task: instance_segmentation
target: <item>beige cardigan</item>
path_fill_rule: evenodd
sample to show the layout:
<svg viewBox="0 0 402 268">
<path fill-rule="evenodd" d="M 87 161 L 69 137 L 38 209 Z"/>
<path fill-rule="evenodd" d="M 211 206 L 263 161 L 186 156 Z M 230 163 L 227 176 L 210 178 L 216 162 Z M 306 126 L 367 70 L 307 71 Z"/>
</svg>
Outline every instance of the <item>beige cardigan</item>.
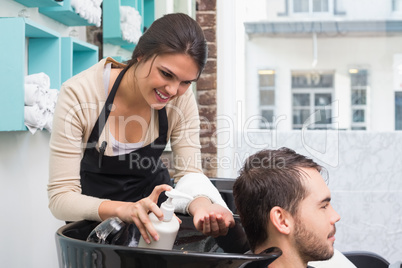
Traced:
<svg viewBox="0 0 402 268">
<path fill-rule="evenodd" d="M 80 174 L 80 162 L 89 136 L 106 100 L 103 78 L 104 65 L 111 61 L 114 67 L 123 67 L 124 65 L 109 58 L 102 60 L 87 70 L 80 73 L 65 82 L 61 87 L 53 121 L 53 128 L 50 141 L 50 155 L 48 193 L 50 210 L 56 218 L 66 221 L 73 221 L 85 219 L 90 220 L 100 220 L 98 213 L 98 208 L 103 199 L 87 196 L 81 194 Z M 170 101 L 166 107 L 169 126 L 168 135 L 174 155 L 175 181 L 190 173 L 202 173 L 199 136 L 200 123 L 198 113 L 198 109 L 194 95 L 191 90 L 187 90 L 185 94 Z M 158 135 L 158 114 L 155 110 L 146 134 L 144 138 L 144 147 L 152 142 Z M 99 141 L 109 141 L 105 154 L 112 155 L 112 151 L 108 123 L 106 124 Z"/>
</svg>

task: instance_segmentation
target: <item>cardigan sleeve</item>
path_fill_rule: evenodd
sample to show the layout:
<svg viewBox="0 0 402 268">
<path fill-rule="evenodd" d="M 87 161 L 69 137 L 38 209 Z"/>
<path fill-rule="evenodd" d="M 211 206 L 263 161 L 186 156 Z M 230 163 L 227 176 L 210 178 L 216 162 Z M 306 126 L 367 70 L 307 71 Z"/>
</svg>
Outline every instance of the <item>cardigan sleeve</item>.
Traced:
<svg viewBox="0 0 402 268">
<path fill-rule="evenodd" d="M 200 136 L 200 122 L 197 104 L 193 92 L 189 88 L 184 95 L 178 98 L 174 105 L 172 104 L 169 105 L 169 113 L 171 113 L 174 120 L 171 132 L 170 140 L 173 153 L 173 164 L 175 171 L 174 178 L 176 182 L 183 176 L 189 173 L 202 173 L 201 160 L 201 148 L 199 134 Z"/>
<path fill-rule="evenodd" d="M 211 182 L 208 177 L 201 173 L 189 173 L 181 178 L 176 185 L 175 189 L 179 191 L 187 194 L 195 198 L 202 196 L 210 199 L 212 203 L 218 204 L 224 207 L 230 211 L 227 205 L 221 196 L 218 190 Z M 190 214 L 188 210 L 191 201 L 183 198 L 174 198 L 172 201 L 175 207 L 175 211 L 184 214 Z"/>
<path fill-rule="evenodd" d="M 194 198 L 201 196 L 209 198 L 212 202 L 220 205 L 226 208 L 230 211 L 217 189 L 203 173 L 201 164 L 200 123 L 197 104 L 194 95 L 189 89 L 177 105 L 174 110 L 177 116 L 177 122 L 171 134 L 171 140 L 174 157 L 174 161 L 175 173 L 174 177 L 176 184 L 176 189 L 182 192 L 186 193 Z M 184 214 L 188 213 L 188 207 L 192 201 L 185 199 L 179 199 L 174 199 L 175 211 Z"/>
</svg>

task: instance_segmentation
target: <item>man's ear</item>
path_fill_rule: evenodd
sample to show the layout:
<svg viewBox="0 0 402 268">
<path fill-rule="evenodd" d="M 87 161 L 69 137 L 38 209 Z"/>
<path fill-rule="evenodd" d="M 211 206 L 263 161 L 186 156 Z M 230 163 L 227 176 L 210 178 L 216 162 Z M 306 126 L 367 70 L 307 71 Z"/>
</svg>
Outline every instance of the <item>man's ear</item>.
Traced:
<svg viewBox="0 0 402 268">
<path fill-rule="evenodd" d="M 271 209 L 270 214 L 270 220 L 273 225 L 280 233 L 288 235 L 290 233 L 291 227 L 291 223 L 292 221 L 290 213 L 278 206 L 276 206 Z"/>
</svg>

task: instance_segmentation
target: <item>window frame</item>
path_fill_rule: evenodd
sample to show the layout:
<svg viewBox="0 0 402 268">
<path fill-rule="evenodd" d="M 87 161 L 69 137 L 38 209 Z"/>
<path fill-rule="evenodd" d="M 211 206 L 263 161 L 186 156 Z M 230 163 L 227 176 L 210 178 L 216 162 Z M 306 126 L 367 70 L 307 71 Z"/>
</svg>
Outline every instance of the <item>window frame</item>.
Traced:
<svg viewBox="0 0 402 268">
<path fill-rule="evenodd" d="M 294 1 L 302 1 L 300 0 L 289 0 L 289 14 L 293 16 L 307 16 L 305 15 L 312 16 L 324 16 L 333 15 L 335 11 L 334 8 L 334 0 L 327 0 L 328 2 L 328 11 L 324 12 L 314 12 L 313 9 L 313 0 L 308 0 L 309 4 L 309 11 L 307 12 L 295 12 L 294 9 Z"/>
<path fill-rule="evenodd" d="M 293 14 L 294 12 L 291 12 L 291 9 L 293 9 L 293 4 L 293 0 L 284 0 L 284 11 L 282 12 L 277 13 L 277 16 L 280 17 L 285 16 L 289 16 L 289 14 Z M 333 15 L 342 15 L 340 16 L 346 15 L 346 11 L 344 10 L 342 5 L 341 8 L 338 1 L 344 1 L 342 0 L 330 0 L 331 3 L 332 1 L 332 5 Z M 292 5 L 290 8 L 291 3 Z M 298 14 L 298 13 L 294 13 L 296 14 Z"/>
<path fill-rule="evenodd" d="M 260 129 L 274 129 L 275 127 L 274 125 L 276 113 L 276 72 L 274 68 L 260 68 L 262 69 L 258 69 L 257 74 L 258 83 L 259 105 L 259 114 L 262 118 L 266 118 L 263 115 L 263 111 L 272 111 L 273 116 L 271 120 L 273 121 L 267 120 L 269 124 L 267 128 L 267 126 L 264 122 L 260 121 L 259 126 Z M 261 91 L 273 91 L 274 95 L 274 100 L 272 105 L 261 104 Z M 260 76 L 262 75 L 273 75 L 273 77 L 274 81 L 273 86 L 261 86 L 260 81 Z M 272 74 L 264 74 L 261 72 L 272 72 Z"/>
<path fill-rule="evenodd" d="M 392 12 L 395 14 L 402 14 L 402 0 L 396 0 L 392 0 Z M 400 7 L 399 11 L 398 9 L 396 9 L 397 4 L 395 3 L 398 1 L 400 2 Z"/>
<path fill-rule="evenodd" d="M 291 123 L 292 125 L 292 129 L 295 130 L 302 129 L 306 121 L 300 124 L 295 124 L 294 121 L 295 114 L 294 111 L 299 110 L 306 109 L 307 106 L 294 106 L 294 94 L 309 94 L 309 118 L 313 117 L 315 123 L 315 116 L 317 111 L 330 111 L 331 123 L 321 124 L 312 123 L 308 125 L 307 129 L 321 130 L 334 129 L 334 121 L 332 120 L 334 112 L 334 108 L 335 84 L 335 71 L 331 70 L 322 70 L 318 71 L 314 70 L 292 70 L 291 73 L 291 80 L 294 74 L 306 74 L 313 73 L 328 74 L 332 75 L 333 82 L 331 87 L 294 87 L 291 84 L 291 99 L 292 119 Z M 330 94 L 331 98 L 330 104 L 325 106 L 316 106 L 315 102 L 315 98 L 317 94 Z M 318 107 L 322 107 L 322 109 L 318 109 Z"/>
<path fill-rule="evenodd" d="M 369 117 L 368 115 L 369 109 L 368 109 L 370 82 L 370 73 L 368 69 L 369 68 L 360 67 L 356 67 L 354 68 L 349 68 L 350 90 L 350 99 L 351 103 L 350 116 L 350 129 L 353 130 L 368 130 L 368 121 Z M 353 76 L 352 70 L 363 71 L 367 72 L 366 73 L 366 85 L 364 86 L 359 85 L 355 86 L 352 85 L 352 74 Z M 366 97 L 365 104 L 353 104 L 353 91 L 356 91 L 354 90 L 358 90 L 360 91 L 364 90 L 365 92 Z M 362 122 L 354 122 L 353 118 L 354 116 L 354 111 L 358 111 L 356 110 L 360 110 L 364 111 L 364 121 Z"/>
<path fill-rule="evenodd" d="M 395 130 L 397 131 L 401 131 L 402 129 L 402 113 L 398 112 L 399 109 L 402 110 L 402 103 L 399 107 L 399 105 L 397 105 L 397 100 L 402 102 L 402 91 L 395 91 L 395 97 L 394 101 L 395 109 Z M 398 118 L 400 122 L 399 124 L 398 122 Z"/>
</svg>

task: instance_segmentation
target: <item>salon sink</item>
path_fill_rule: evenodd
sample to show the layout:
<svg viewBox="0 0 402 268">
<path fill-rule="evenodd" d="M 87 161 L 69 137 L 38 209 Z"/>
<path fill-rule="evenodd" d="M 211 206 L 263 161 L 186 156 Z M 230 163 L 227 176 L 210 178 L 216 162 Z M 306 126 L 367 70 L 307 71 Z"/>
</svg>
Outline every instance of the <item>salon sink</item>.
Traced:
<svg viewBox="0 0 402 268">
<path fill-rule="evenodd" d="M 60 267 L 82 268 L 93 267 L 111 268 L 122 267 L 128 267 L 132 268 L 141 267 L 147 268 L 152 267 L 161 268 L 165 267 L 174 268 L 178 267 L 205 268 L 211 267 L 228 268 L 243 267 L 247 268 L 266 267 L 283 253 L 277 248 L 272 248 L 263 255 L 243 254 L 250 249 L 238 215 L 234 213 L 235 227 L 231 228 L 226 236 L 222 236 L 215 238 L 204 235 L 196 230 L 189 215 L 177 215 L 182 221 L 174 246 L 172 250 L 165 250 L 149 249 L 111 244 L 100 244 L 86 241 L 89 234 L 100 222 L 80 221 L 68 224 L 58 229 L 56 233 L 56 241 L 58 257 Z M 235 211 L 231 190 L 232 180 L 211 179 L 231 209 Z"/>
</svg>

